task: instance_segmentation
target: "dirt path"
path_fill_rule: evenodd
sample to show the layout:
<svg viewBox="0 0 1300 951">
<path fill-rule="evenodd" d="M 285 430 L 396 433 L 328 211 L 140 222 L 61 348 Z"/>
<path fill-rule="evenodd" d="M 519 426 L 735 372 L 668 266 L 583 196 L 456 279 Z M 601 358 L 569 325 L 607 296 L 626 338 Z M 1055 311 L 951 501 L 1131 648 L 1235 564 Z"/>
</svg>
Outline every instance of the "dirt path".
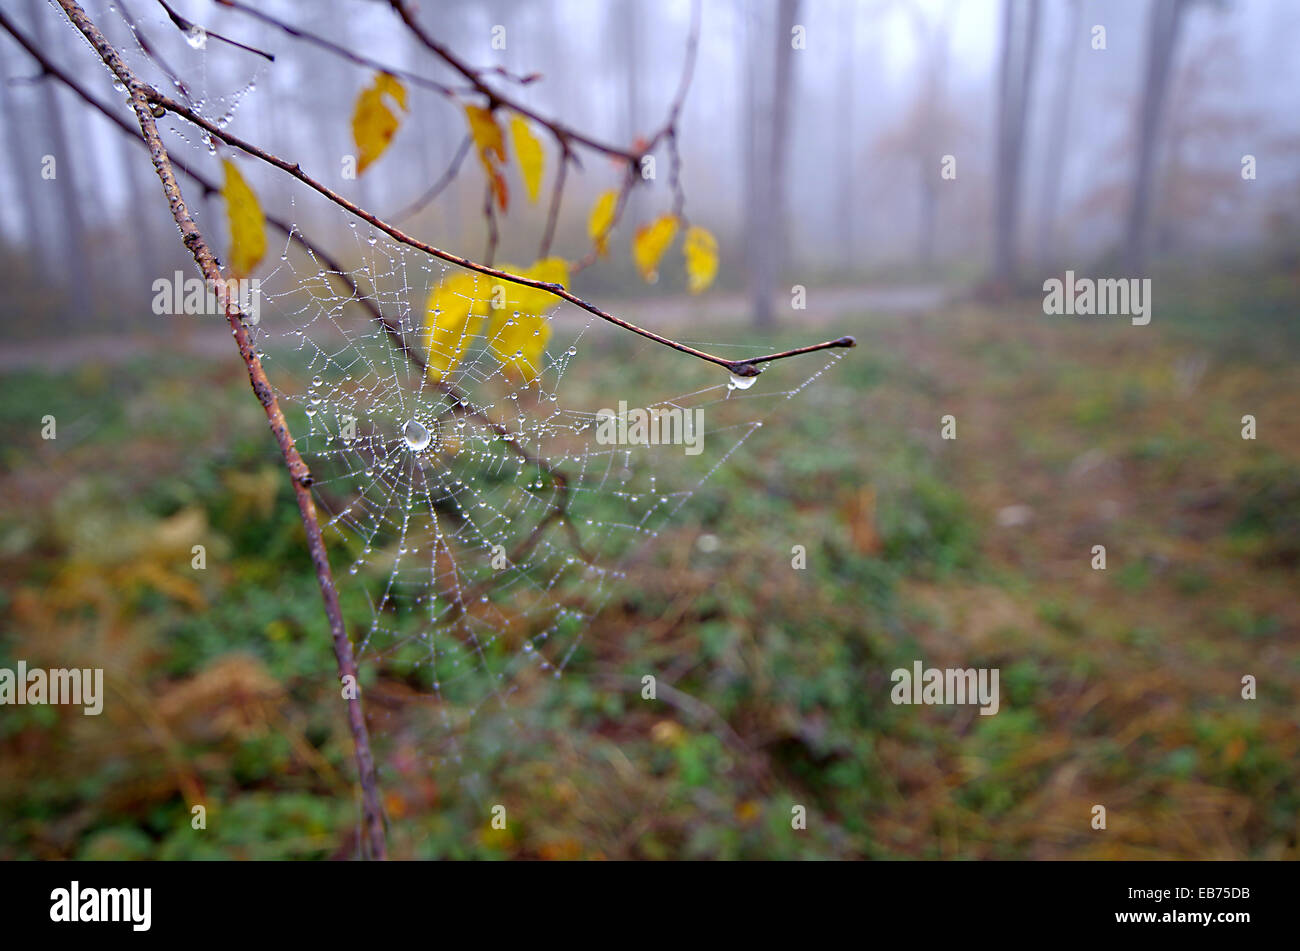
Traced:
<svg viewBox="0 0 1300 951">
<path fill-rule="evenodd" d="M 0 372 L 24 369 L 64 370 L 84 363 L 119 364 L 142 352 L 156 353 L 162 350 L 189 356 L 223 358 L 234 354 L 229 332 L 215 326 L 191 327 L 169 335 L 136 333 L 127 336 L 98 334 L 9 342 L 0 353 Z M 838 333 L 853 333 L 860 328 L 862 316 L 882 317 L 915 315 L 940 309 L 949 299 L 949 291 L 939 285 L 811 288 L 807 296 L 807 311 L 798 313 L 799 326 L 820 326 L 854 317 L 852 322 L 838 324 Z M 750 311 L 746 297 L 739 293 L 723 293 L 697 297 L 680 295 L 664 298 L 636 298 L 623 301 L 601 301 L 610 311 L 642 325 L 661 330 L 688 327 L 696 330 L 747 324 Z M 581 319 L 577 309 L 567 308 L 573 319 Z"/>
</svg>

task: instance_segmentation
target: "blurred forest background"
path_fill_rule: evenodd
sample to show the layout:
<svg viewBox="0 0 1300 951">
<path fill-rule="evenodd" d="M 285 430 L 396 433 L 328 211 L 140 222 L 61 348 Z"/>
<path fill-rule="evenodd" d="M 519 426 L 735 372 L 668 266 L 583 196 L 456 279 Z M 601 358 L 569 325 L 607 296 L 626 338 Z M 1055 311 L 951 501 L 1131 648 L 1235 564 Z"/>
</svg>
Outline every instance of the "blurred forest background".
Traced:
<svg viewBox="0 0 1300 951">
<path fill-rule="evenodd" d="M 710 293 L 689 297 L 679 268 L 646 286 L 625 251 L 633 228 L 672 204 L 665 180 L 635 190 L 608 259 L 578 276 L 577 293 L 662 332 L 785 347 L 852 332 L 860 345 L 724 466 L 597 619 L 566 677 L 520 692 L 509 716 L 483 715 L 457 761 L 430 765 L 428 705 L 379 669 L 365 676 L 395 857 L 592 857 L 1295 858 L 1300 852 L 1300 611 L 1294 599 L 1300 555 L 1300 109 L 1300 5 L 1282 0 L 704 0 L 699 56 L 678 135 L 689 215 L 718 235 L 723 265 Z M 324 858 L 357 854 L 353 768 L 319 598 L 287 480 L 227 330 L 151 313 L 152 281 L 189 265 L 144 150 L 62 87 L 0 31 L 0 311 L 6 341 L 0 361 L 0 666 L 105 666 L 110 700 L 98 719 L 57 707 L 0 708 L 0 858 Z M 230 126 L 435 245 L 475 258 L 483 248 L 482 172 L 472 160 L 428 208 L 399 217 L 448 168 L 465 138 L 464 115 L 442 98 L 413 88 L 410 114 L 378 167 L 354 182 L 341 178 L 351 104 L 371 74 L 211 1 L 172 0 L 184 17 L 277 56 L 273 64 L 217 46 L 192 50 L 153 0 L 86 4 L 118 47 L 135 51 L 124 11 Z M 659 127 L 678 84 L 692 9 L 687 1 L 445 0 L 421 12 L 428 29 L 472 62 L 541 77 L 511 93 L 575 128 L 626 146 Z M 448 79 L 381 3 L 267 1 L 260 8 L 398 67 Z M 930 666 L 1002 668 L 1002 712 L 891 705 L 889 671 L 920 657 Z M 1044 316 L 1041 282 L 1070 268 L 1082 276 L 1153 278 L 1153 322 Z M 45 0 L 14 0 L 4 14 L 103 103 L 131 118 L 95 56 Z M 265 206 L 350 262 L 346 216 L 276 171 L 240 163 Z M 609 160 L 585 153 L 559 218 L 556 253 L 581 256 L 592 199 L 619 181 Z M 576 363 L 564 385 L 597 395 L 665 371 L 611 336 L 602 359 Z M 544 213 L 520 201 L 505 220 L 499 258 L 530 261 Z M 160 120 L 168 148 L 218 178 L 219 165 L 180 119 Z M 222 202 L 183 181 L 201 226 L 224 248 Z M 626 684 L 655 669 L 672 691 L 652 710 Z M 206 573 L 189 570 L 190 546 L 201 537 L 215 554 Z M 488 807 L 512 802 L 510 831 L 489 829 Z M 789 571 L 790 544 L 808 546 L 808 571 Z M 790 804 L 809 807 L 808 831 L 790 831 Z M 189 828 L 193 803 L 208 804 L 209 830 Z M 1092 545 L 1107 545 L 1108 570 L 1090 570 Z M 938 438 L 943 414 L 957 416 L 958 440 Z M 40 439 L 43 415 L 59 418 L 58 440 Z M 1259 699 L 1241 700 L 1243 675 L 1259 678 Z M 807 310 L 790 308 L 791 285 L 807 287 Z M 1090 828 L 1095 803 L 1108 807 L 1108 830 Z M 1258 439 L 1241 439 L 1242 415 L 1258 419 Z M 43 156 L 58 157 L 57 179 L 42 178 Z"/>
</svg>

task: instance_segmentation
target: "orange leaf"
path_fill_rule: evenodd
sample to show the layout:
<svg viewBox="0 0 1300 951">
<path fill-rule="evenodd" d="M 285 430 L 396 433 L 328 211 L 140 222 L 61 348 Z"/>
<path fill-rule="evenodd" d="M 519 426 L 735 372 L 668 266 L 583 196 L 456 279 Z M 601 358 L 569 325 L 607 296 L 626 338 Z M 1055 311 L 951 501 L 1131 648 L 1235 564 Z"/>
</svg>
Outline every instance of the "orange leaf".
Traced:
<svg viewBox="0 0 1300 951">
<path fill-rule="evenodd" d="M 495 116 L 490 110 L 478 106 L 466 104 L 464 108 L 480 160 L 489 179 L 493 193 L 500 208 L 503 212 L 507 209 L 508 192 L 504 178 L 498 166 L 506 161 L 506 150 L 504 136 Z"/>
</svg>

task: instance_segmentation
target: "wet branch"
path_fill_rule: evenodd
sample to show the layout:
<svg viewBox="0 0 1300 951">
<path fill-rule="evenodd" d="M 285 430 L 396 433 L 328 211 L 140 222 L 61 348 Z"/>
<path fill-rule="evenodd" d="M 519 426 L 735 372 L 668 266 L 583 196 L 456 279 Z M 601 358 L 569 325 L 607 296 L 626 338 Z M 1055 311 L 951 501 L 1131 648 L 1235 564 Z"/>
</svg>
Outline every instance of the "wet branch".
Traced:
<svg viewBox="0 0 1300 951">
<path fill-rule="evenodd" d="M 463 161 L 468 154 L 473 141 L 471 135 L 466 134 L 446 171 L 426 192 L 404 209 L 392 217 L 394 221 L 402 220 L 410 217 L 419 212 L 438 197 L 451 183 L 455 178 Z"/>
<path fill-rule="evenodd" d="M 173 218 L 182 235 L 182 240 L 220 301 L 249 374 L 251 386 L 263 406 L 291 479 L 330 626 L 340 678 L 352 677 L 355 683 L 357 671 L 310 489 L 312 476 L 299 454 L 273 390 L 253 348 L 237 301 L 229 294 L 217 259 L 191 216 L 155 122 L 147 84 L 138 79 L 119 54 L 75 0 L 57 0 L 70 21 L 83 35 L 129 93 L 130 102 L 149 150 Z M 368 848 L 371 858 L 386 858 L 385 832 L 372 753 L 359 696 L 347 700 L 349 725 L 353 738 L 363 799 Z"/>
<path fill-rule="evenodd" d="M 364 309 L 386 334 L 392 344 L 425 376 L 427 367 L 423 353 L 408 344 L 399 325 L 385 315 L 371 296 L 366 295 L 341 263 L 294 226 L 269 214 L 266 223 L 284 234 L 291 242 L 324 267 L 329 277 L 339 281 L 348 291 L 352 302 Z M 524 463 L 548 475 L 553 492 L 548 511 L 542 515 L 529 535 L 508 557 L 514 564 L 523 559 L 539 541 L 549 527 L 558 523 L 568 535 L 575 551 L 586 563 L 592 560 L 569 513 L 570 491 L 566 474 L 543 458 L 528 451 L 517 438 L 503 443 Z M 58 80 L 137 143 L 148 147 L 148 143 L 139 130 L 94 97 L 76 80 L 51 61 L 0 11 L 0 27 L 9 33 L 42 67 L 42 75 Z M 442 393 L 449 403 L 448 414 L 473 420 L 501 438 L 510 435 L 510 430 L 471 402 L 468 396 L 447 380 L 431 380 L 429 384 Z M 219 193 L 221 188 L 214 180 L 191 168 L 180 159 L 171 158 L 172 166 L 194 181 L 207 196 Z M 451 595 L 463 611 L 464 600 Z M 475 596 L 483 592 L 481 587 L 472 591 Z"/>
<path fill-rule="evenodd" d="M 231 39 L 221 34 L 213 32 L 190 21 L 179 14 L 164 0 L 157 1 L 175 27 L 188 37 L 197 31 L 201 31 L 203 36 L 212 38 L 236 48 L 261 57 L 272 63 L 275 59 L 274 55 Z"/>
<path fill-rule="evenodd" d="M 308 175 L 297 162 L 292 163 L 221 128 L 185 105 L 144 84 L 140 84 L 147 101 L 188 120 L 215 138 L 285 172 L 339 206 L 399 242 L 431 256 L 496 279 L 550 293 L 599 318 L 668 347 L 722 367 L 740 377 L 754 376 L 761 372 L 758 365 L 796 355 L 825 349 L 855 346 L 854 338 L 847 336 L 792 350 L 739 360 L 730 360 L 681 343 L 607 312 L 567 290 L 561 285 L 513 274 L 444 250 L 412 237 Z"/>
</svg>

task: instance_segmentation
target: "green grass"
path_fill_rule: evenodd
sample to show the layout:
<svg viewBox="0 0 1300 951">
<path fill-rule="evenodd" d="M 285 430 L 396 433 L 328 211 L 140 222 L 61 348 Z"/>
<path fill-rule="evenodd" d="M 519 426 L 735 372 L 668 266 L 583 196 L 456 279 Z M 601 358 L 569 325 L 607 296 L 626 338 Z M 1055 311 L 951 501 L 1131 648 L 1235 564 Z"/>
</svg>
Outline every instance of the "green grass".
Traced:
<svg viewBox="0 0 1300 951">
<path fill-rule="evenodd" d="M 1203 346 L 1204 317 L 1143 330 L 1048 324 L 1029 307 L 1008 313 L 963 308 L 903 325 L 866 316 L 853 328 L 861 343 L 799 399 L 786 403 L 707 484 L 591 624 L 563 679 L 525 684 L 505 710 L 487 709 L 454 735 L 398 663 L 367 667 L 363 680 L 380 761 L 394 855 L 414 857 L 1295 857 L 1297 739 L 1286 730 L 1300 691 L 1300 666 L 1288 663 L 1299 628 L 1293 593 L 1300 441 L 1289 418 L 1296 368 L 1225 347 L 1190 400 L 1157 371 Z M 9 708 L 0 713 L 0 857 L 333 858 L 357 853 L 351 752 L 318 595 L 288 483 L 239 365 L 142 358 L 125 367 L 0 376 L 3 489 L 0 666 L 75 653 L 103 664 L 116 686 L 106 715 L 96 720 L 49 708 Z M 893 706 L 888 672 L 918 659 L 933 665 L 1000 668 L 1002 712 L 986 718 L 967 708 Z M 564 381 L 576 393 L 686 391 L 710 372 L 685 362 L 636 360 L 630 343 L 593 344 Z M 696 704 L 641 700 L 640 678 L 662 677 Z M 1261 439 L 1245 443 L 1232 424 L 1245 411 L 1261 418 Z M 1000 526 L 996 513 L 1013 504 L 1031 508 L 1027 525 Z M 1115 818 L 1106 834 L 1089 827 L 1091 804 L 1105 802 Z M 1270 296 L 1237 307 L 1274 329 Z M 188 568 L 192 534 L 208 547 L 207 571 Z M 344 597 L 353 630 L 370 621 L 365 603 Z M 1070 463 L 1099 447 L 1109 464 L 1082 471 Z M 1239 699 L 1241 673 L 1259 677 L 1259 700 Z M 1088 568 L 1094 540 L 1108 544 L 1107 571 Z M 959 439 L 939 440 L 940 416 L 957 415 Z M 207 806 L 207 829 L 191 829 L 191 799 Z M 39 419 L 55 414 L 60 438 L 41 441 Z M 490 829 L 489 810 L 506 804 L 509 830 Z M 807 808 L 808 830 L 791 830 L 791 807 Z M 791 546 L 806 547 L 807 569 L 791 568 Z M 721 540 L 714 552 L 696 546 L 701 531 Z"/>
</svg>

